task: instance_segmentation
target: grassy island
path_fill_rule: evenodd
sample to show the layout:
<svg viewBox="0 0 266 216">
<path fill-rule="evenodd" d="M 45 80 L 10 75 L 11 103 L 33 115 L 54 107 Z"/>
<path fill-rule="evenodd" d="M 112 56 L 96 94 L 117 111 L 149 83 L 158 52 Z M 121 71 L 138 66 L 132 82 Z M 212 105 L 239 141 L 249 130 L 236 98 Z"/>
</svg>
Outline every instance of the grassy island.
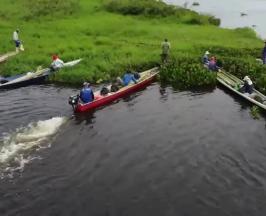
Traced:
<svg viewBox="0 0 266 216">
<path fill-rule="evenodd" d="M 197 73 L 204 78 L 192 82 L 204 84 L 214 83 L 215 79 L 201 69 L 200 58 L 206 49 L 220 58 L 224 68 L 240 76 L 248 72 L 255 79 L 262 90 L 266 88 L 265 68 L 257 65 L 254 59 L 259 56 L 263 43 L 252 30 L 245 28 L 232 30 L 219 28 L 219 20 L 212 16 L 199 14 L 190 10 L 174 6 L 170 6 L 158 0 L 61 0 L 0 0 L 0 18 L 1 37 L 0 53 L 4 53 L 14 49 L 12 38 L 12 33 L 17 27 L 21 31 L 20 36 L 24 43 L 25 51 L 0 66 L 0 74 L 11 75 L 33 70 L 40 65 L 44 67 L 50 64 L 52 54 L 56 53 L 65 61 L 83 57 L 83 63 L 74 68 L 62 70 L 50 79 L 57 82 L 77 84 L 86 80 L 93 82 L 109 80 L 113 77 L 122 74 L 125 69 L 130 68 L 138 70 L 143 70 L 159 64 L 160 62 L 161 43 L 164 38 L 168 38 L 172 45 L 171 50 L 172 62 L 169 68 L 164 68 L 161 76 L 165 81 L 174 82 L 181 81 L 179 74 L 184 72 Z M 195 86 L 189 84 L 183 86 Z M 186 76 L 181 77 L 185 80 Z"/>
</svg>

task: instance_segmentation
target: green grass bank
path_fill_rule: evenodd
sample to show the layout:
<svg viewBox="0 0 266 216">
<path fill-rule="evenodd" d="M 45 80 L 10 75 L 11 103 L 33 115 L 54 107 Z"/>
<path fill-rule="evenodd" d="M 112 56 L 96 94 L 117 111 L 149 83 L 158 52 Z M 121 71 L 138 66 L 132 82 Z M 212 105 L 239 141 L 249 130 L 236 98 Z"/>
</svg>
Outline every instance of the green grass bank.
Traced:
<svg viewBox="0 0 266 216">
<path fill-rule="evenodd" d="M 85 60 L 75 68 L 62 70 L 50 79 L 54 81 L 64 83 L 79 84 L 86 80 L 92 82 L 108 80 L 123 73 L 125 69 L 130 68 L 138 70 L 143 70 L 159 64 L 160 62 L 161 43 L 164 38 L 168 38 L 172 45 L 171 56 L 177 60 L 175 64 L 171 64 L 172 69 L 163 69 L 162 74 L 163 79 L 173 82 L 181 80 L 172 78 L 181 73 L 190 71 L 198 71 L 199 76 L 207 77 L 208 82 L 213 83 L 213 78 L 199 71 L 199 59 L 206 49 L 218 56 L 223 63 L 225 69 L 229 69 L 236 74 L 245 73 L 244 69 L 258 70 L 253 59 L 260 56 L 260 50 L 263 45 L 262 41 L 258 39 L 253 31 L 249 29 L 240 29 L 232 30 L 218 28 L 219 20 L 212 16 L 204 15 L 185 9 L 167 5 L 160 1 L 150 0 L 138 0 L 134 1 L 126 0 L 22 0 L 0 0 L 0 22 L 1 34 L 0 54 L 15 49 L 11 39 L 13 31 L 18 27 L 21 31 L 20 36 L 24 43 L 25 52 L 10 59 L 6 64 L 0 65 L 0 74 L 5 75 L 17 74 L 35 69 L 38 65 L 47 66 L 51 63 L 51 55 L 56 53 L 65 61 L 81 57 Z M 259 73 L 254 71 L 254 76 L 258 81 L 261 89 L 265 88 L 266 78 L 262 82 L 257 75 L 263 77 L 263 68 Z M 180 69 L 173 69 L 181 64 L 180 58 L 183 65 Z M 242 62 L 246 64 L 242 68 Z M 205 78 L 198 81 L 201 83 Z"/>
</svg>

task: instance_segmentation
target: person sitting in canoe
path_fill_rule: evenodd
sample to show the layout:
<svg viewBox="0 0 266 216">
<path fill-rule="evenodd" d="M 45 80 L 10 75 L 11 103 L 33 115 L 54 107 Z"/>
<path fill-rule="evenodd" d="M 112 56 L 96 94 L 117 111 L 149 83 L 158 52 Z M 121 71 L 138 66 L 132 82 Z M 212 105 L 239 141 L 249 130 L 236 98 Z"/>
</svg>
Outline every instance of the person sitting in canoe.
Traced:
<svg viewBox="0 0 266 216">
<path fill-rule="evenodd" d="M 254 89 L 253 83 L 251 79 L 247 76 L 245 76 L 243 80 L 244 82 L 244 84 L 240 90 L 242 92 L 252 94 Z"/>
<path fill-rule="evenodd" d="M 138 72 L 136 72 L 132 73 L 129 69 L 124 75 L 122 80 L 120 77 L 117 77 L 115 81 L 112 84 L 111 88 L 111 92 L 115 92 L 119 90 L 121 88 L 127 86 L 131 83 L 134 82 L 136 84 L 138 79 L 140 79 L 140 76 Z"/>
<path fill-rule="evenodd" d="M 217 66 L 217 62 L 215 57 L 213 56 L 212 56 L 208 64 L 208 69 L 215 72 L 218 72 L 220 68 Z"/>
<path fill-rule="evenodd" d="M 202 63 L 207 66 L 208 66 L 209 62 L 209 56 L 208 55 L 210 54 L 209 51 L 206 51 L 202 59 Z"/>
<path fill-rule="evenodd" d="M 80 96 L 79 94 L 80 100 L 84 103 L 88 103 L 93 101 L 94 99 L 94 94 L 91 88 L 90 89 L 90 84 L 86 82 L 84 82 L 82 90 L 80 92 Z"/>
<path fill-rule="evenodd" d="M 52 58 L 53 62 L 51 64 L 52 71 L 53 69 L 54 71 L 59 69 L 60 68 L 64 66 L 64 62 L 57 56 L 59 55 L 53 55 Z"/>
<path fill-rule="evenodd" d="M 136 85 L 137 81 L 137 80 L 134 75 L 129 69 L 124 75 L 122 81 L 123 81 L 123 85 L 126 86 L 127 86 L 131 83 L 134 82 Z"/>
</svg>

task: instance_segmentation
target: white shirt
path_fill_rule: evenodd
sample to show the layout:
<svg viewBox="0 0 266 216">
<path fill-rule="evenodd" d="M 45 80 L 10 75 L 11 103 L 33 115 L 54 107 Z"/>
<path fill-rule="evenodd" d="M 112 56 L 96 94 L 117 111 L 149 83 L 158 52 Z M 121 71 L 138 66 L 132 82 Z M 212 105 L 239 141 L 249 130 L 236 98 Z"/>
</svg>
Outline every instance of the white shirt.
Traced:
<svg viewBox="0 0 266 216">
<path fill-rule="evenodd" d="M 64 62 L 60 59 L 59 58 L 57 59 L 54 61 L 53 61 L 51 65 L 53 66 L 51 67 L 58 68 L 62 68 L 60 67 L 64 66 Z"/>
<path fill-rule="evenodd" d="M 247 82 L 249 84 L 247 85 L 252 85 L 253 83 L 249 77 L 247 76 L 245 76 L 243 80 Z"/>
<path fill-rule="evenodd" d="M 14 31 L 13 36 L 13 40 L 15 41 L 19 40 L 19 37 L 17 31 Z"/>
</svg>

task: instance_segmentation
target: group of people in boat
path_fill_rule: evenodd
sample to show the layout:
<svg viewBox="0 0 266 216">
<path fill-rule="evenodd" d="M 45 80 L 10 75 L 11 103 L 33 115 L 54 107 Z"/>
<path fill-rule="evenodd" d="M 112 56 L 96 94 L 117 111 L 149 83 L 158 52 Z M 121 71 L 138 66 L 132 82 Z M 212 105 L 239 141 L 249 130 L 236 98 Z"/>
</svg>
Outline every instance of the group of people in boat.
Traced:
<svg viewBox="0 0 266 216">
<path fill-rule="evenodd" d="M 211 56 L 209 59 L 210 52 L 208 51 L 206 51 L 202 58 L 202 62 L 206 68 L 207 68 L 211 71 L 218 72 L 222 69 L 217 65 L 217 60 L 215 56 Z M 245 76 L 243 80 L 244 84 L 240 87 L 239 91 L 243 93 L 247 93 L 252 94 L 254 90 L 254 86 L 252 81 L 249 76 Z M 265 43 L 265 49 L 264 47 L 265 53 L 265 62 L 266 60 L 266 40 Z"/>
<path fill-rule="evenodd" d="M 203 56 L 202 61 L 202 62 L 206 68 L 207 68 L 211 71 L 217 72 L 221 69 L 220 68 L 217 64 L 217 60 L 215 56 L 211 56 L 209 59 L 210 52 L 208 51 L 207 50 Z"/>
<path fill-rule="evenodd" d="M 112 84 L 109 90 L 105 85 L 100 91 L 100 95 L 103 96 L 105 96 L 109 94 L 111 92 L 115 92 L 122 88 L 127 86 L 131 84 L 136 84 L 140 78 L 140 74 L 137 72 L 132 72 L 131 70 L 127 70 L 123 76 L 122 78 L 118 77 L 116 79 Z M 89 103 L 95 100 L 94 92 L 93 91 L 90 84 L 86 82 L 84 82 L 83 87 L 80 92 L 79 97 L 82 103 Z"/>
</svg>

